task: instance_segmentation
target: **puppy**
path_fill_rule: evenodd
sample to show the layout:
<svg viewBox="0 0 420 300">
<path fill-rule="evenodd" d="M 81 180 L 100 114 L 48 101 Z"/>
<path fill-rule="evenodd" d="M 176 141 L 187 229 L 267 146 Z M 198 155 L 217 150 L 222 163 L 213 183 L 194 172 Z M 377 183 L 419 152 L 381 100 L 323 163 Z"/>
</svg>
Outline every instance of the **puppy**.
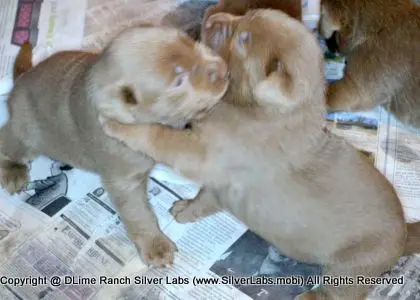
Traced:
<svg viewBox="0 0 420 300">
<path fill-rule="evenodd" d="M 260 8 L 262 9 L 267 8 L 280 10 L 288 14 L 292 17 L 298 20 L 302 20 L 302 8 L 301 1 L 293 0 L 225 0 L 215 1 L 211 0 L 209 1 L 189 1 L 182 4 L 173 12 L 164 17 L 162 21 L 162 24 L 180 29 L 184 31 L 195 40 L 204 39 L 201 35 L 201 24 L 204 24 L 211 15 L 221 12 L 224 12 L 236 15 L 244 15 L 250 10 Z"/>
<path fill-rule="evenodd" d="M 207 8 L 216 4 L 217 4 L 217 1 L 210 0 L 208 1 L 199 1 L 191 0 L 182 3 L 174 10 L 164 16 L 161 22 L 164 26 L 174 27 L 187 33 L 192 39 L 196 40 L 200 40 L 201 26 L 204 14 Z"/>
<path fill-rule="evenodd" d="M 382 105 L 392 113 L 403 123 L 416 127 L 420 127 L 420 101 L 418 97 L 420 90 L 420 63 L 418 56 L 420 49 L 419 43 L 414 42 L 420 34 L 420 7 L 411 0 L 321 0 L 321 16 L 319 26 L 320 33 L 326 38 L 336 37 L 338 50 L 347 56 L 347 65 L 343 79 L 330 85 L 328 92 L 328 105 L 330 110 L 335 111 L 340 110 L 353 111 L 370 109 L 377 105 Z"/>
<path fill-rule="evenodd" d="M 28 71 L 19 66 L 29 65 L 17 60 L 15 71 L 16 82 L 8 100 L 11 118 L 0 131 L 0 183 L 11 194 L 18 192 L 28 179 L 27 161 L 41 154 L 86 170 L 98 173 L 117 208 L 131 238 L 146 263 L 159 266 L 171 263 L 176 246 L 159 230 L 156 218 L 148 204 L 146 187 L 148 174 L 154 164 L 153 160 L 126 147 L 105 135 L 98 121 L 99 114 L 121 122 L 134 124 L 159 123 L 182 128 L 190 120 L 198 120 L 216 105 L 228 86 L 226 63 L 205 46 L 194 42 L 184 34 L 174 29 L 146 26 L 128 29 L 117 36 L 101 54 L 81 52 L 62 52 L 52 56 Z M 22 52 L 17 58 L 28 57 Z"/>
<path fill-rule="evenodd" d="M 200 122 L 192 123 L 192 130 L 178 130 L 163 126 L 139 126 L 127 125 L 101 118 L 105 132 L 137 151 L 143 151 L 157 160 L 172 166 L 175 170 L 201 183 L 203 187 L 196 199 L 177 201 L 170 210 L 178 222 L 190 222 L 224 209 L 230 212 L 245 223 L 249 228 L 280 249 L 283 254 L 304 262 L 322 265 L 325 276 L 348 276 L 355 281 L 336 287 L 326 284 L 316 290 L 301 296 L 297 299 L 361 299 L 369 290 L 369 286 L 356 281 L 356 276 L 378 276 L 393 266 L 404 252 L 406 237 L 406 227 L 400 202 L 392 186 L 364 156 L 342 139 L 333 135 L 324 129 L 325 104 L 322 54 L 315 37 L 300 23 L 281 12 L 272 10 L 254 10 L 241 17 L 223 13 L 211 16 L 204 28 L 219 36 L 231 51 L 225 58 L 231 71 L 231 84 L 223 101 L 210 116 Z M 410 225 L 410 241 L 406 252 L 417 251 L 419 246 L 415 232 L 420 224 Z"/>
</svg>

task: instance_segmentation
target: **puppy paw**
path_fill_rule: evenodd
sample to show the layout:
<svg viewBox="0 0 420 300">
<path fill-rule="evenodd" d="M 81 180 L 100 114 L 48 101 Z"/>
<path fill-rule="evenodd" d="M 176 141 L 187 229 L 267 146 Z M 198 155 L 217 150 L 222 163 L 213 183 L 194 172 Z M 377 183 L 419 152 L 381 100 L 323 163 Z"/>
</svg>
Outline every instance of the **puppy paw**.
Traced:
<svg viewBox="0 0 420 300">
<path fill-rule="evenodd" d="M 0 241 L 0 261 L 4 261 L 3 260 L 11 257 L 15 251 L 14 250 L 23 242 L 19 241 L 19 240 L 17 235 L 12 233 L 8 232 L 8 230 L 0 230 L 7 232 L 5 237 L 3 231 L 3 236 L 1 240 Z"/>
<path fill-rule="evenodd" d="M 202 35 L 202 39 L 204 43 L 217 52 L 220 52 L 223 47 L 225 47 L 233 36 L 237 23 L 241 17 L 232 15 L 227 13 L 216 13 L 208 18 L 205 23 L 203 27 Z"/>
<path fill-rule="evenodd" d="M 170 210 L 170 212 L 177 222 L 183 224 L 196 221 L 199 217 L 200 217 L 198 213 L 194 208 L 191 202 L 193 200 L 179 200 L 175 202 Z"/>
<path fill-rule="evenodd" d="M 29 174 L 27 166 L 23 164 L 12 162 L 4 162 L 0 169 L 0 185 L 11 194 L 14 194 L 20 191 L 23 187 L 29 180 Z"/>
<path fill-rule="evenodd" d="M 140 250 L 142 258 L 145 264 L 150 265 L 157 267 L 165 267 L 169 265 L 173 264 L 174 256 L 176 251 L 178 251 L 176 245 L 164 235 L 162 234 L 152 238 L 146 242 L 142 241 L 141 244 L 142 246 Z"/>
</svg>

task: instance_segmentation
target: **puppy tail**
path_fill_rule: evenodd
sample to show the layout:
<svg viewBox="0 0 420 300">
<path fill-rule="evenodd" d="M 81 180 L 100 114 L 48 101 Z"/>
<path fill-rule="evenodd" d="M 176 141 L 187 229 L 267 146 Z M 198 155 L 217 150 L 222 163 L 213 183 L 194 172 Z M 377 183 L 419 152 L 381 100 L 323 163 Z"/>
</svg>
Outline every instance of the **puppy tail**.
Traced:
<svg viewBox="0 0 420 300">
<path fill-rule="evenodd" d="M 21 47 L 15 61 L 13 71 L 13 80 L 15 81 L 19 76 L 27 71 L 33 67 L 32 60 L 33 48 L 29 41 L 25 43 L 21 46 Z"/>
<path fill-rule="evenodd" d="M 415 222 L 417 223 L 411 223 L 407 224 L 407 235 L 406 246 L 404 254 L 404 256 L 411 255 L 416 253 L 420 253 L 420 222 Z"/>
</svg>

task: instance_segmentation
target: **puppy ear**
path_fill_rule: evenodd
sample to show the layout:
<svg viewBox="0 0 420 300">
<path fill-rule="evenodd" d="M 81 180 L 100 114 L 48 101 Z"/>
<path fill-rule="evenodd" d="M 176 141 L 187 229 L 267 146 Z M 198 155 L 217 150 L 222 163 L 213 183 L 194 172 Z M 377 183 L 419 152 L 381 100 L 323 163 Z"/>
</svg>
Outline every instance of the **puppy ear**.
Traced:
<svg viewBox="0 0 420 300">
<path fill-rule="evenodd" d="M 233 35 L 238 23 L 242 18 L 242 16 L 237 16 L 227 13 L 217 13 L 212 15 L 207 19 L 203 25 L 202 32 L 202 39 L 207 46 L 218 52 L 225 46 L 226 46 L 230 39 Z"/>
<path fill-rule="evenodd" d="M 281 61 L 274 59 L 267 64 L 266 69 L 266 79 L 258 83 L 253 90 L 254 97 L 260 106 L 273 105 L 280 107 L 282 111 L 290 110 L 299 104 L 299 100 L 294 96 L 294 83 L 292 77 L 281 62 Z"/>
<path fill-rule="evenodd" d="M 118 120 L 118 121 L 123 123 L 130 124 L 135 122 L 135 118 L 132 112 L 132 108 L 138 109 L 137 106 L 140 105 L 144 105 L 142 95 L 136 91 L 132 86 L 121 83 L 115 83 L 105 88 L 102 92 L 102 96 L 97 98 L 96 103 L 100 114 L 106 118 Z"/>
<path fill-rule="evenodd" d="M 122 102 L 128 105 L 135 105 L 139 103 L 139 102 L 136 95 L 135 94 L 134 90 L 129 86 L 122 86 L 120 90 L 121 98 Z"/>
</svg>

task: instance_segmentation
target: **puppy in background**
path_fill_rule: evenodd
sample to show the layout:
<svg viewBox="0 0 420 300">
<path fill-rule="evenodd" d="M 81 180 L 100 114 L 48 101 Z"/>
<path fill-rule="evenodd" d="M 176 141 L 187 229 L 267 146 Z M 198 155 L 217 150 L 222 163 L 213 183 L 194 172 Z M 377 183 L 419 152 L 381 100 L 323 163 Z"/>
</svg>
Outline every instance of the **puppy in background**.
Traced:
<svg viewBox="0 0 420 300">
<path fill-rule="evenodd" d="M 343 79 L 331 84 L 328 90 L 328 105 L 330 110 L 335 111 L 343 110 L 347 111 L 368 110 L 378 105 L 382 105 L 392 113 L 403 123 L 420 128 L 420 100 L 418 96 L 420 92 L 420 61 L 419 57 L 420 45 L 417 40 L 420 35 L 420 7 L 411 0 L 321 0 L 321 16 L 319 26 L 319 32 L 327 39 L 334 37 L 339 51 L 347 56 L 347 65 Z"/>
<path fill-rule="evenodd" d="M 217 44 L 231 71 L 231 84 L 222 102 L 208 118 L 192 124 L 192 130 L 179 130 L 157 125 L 151 126 L 128 125 L 102 119 L 105 132 L 137 151 L 143 151 L 159 161 L 170 165 L 177 171 L 201 183 L 203 187 L 196 199 L 176 201 L 170 211 L 178 222 L 191 222 L 224 209 L 232 213 L 252 230 L 277 247 L 283 254 L 303 262 L 322 265 L 324 276 L 349 277 L 356 281 L 334 287 L 326 284 L 297 298 L 347 300 L 362 299 L 369 292 L 369 285 L 359 285 L 355 276 L 379 276 L 393 266 L 402 254 L 420 250 L 418 231 L 420 223 L 408 225 L 408 239 L 406 244 L 406 226 L 400 202 L 392 186 L 372 164 L 353 147 L 344 140 L 324 130 L 326 109 L 324 96 L 323 57 L 317 40 L 301 23 L 281 12 L 273 10 L 254 10 L 242 17 L 224 13 L 215 14 L 209 18 L 204 28 L 209 36 L 219 35 Z M 213 47 L 213 39 L 204 41 Z"/>
<path fill-rule="evenodd" d="M 184 31 L 195 40 L 201 40 L 201 25 L 205 23 L 208 18 L 212 15 L 220 12 L 224 12 L 236 15 L 245 15 L 249 10 L 261 8 L 262 9 L 277 9 L 282 11 L 294 18 L 298 20 L 302 20 L 302 6 L 301 1 L 293 0 L 225 0 L 211 1 L 188 1 L 181 4 L 175 11 L 170 13 L 162 19 L 162 24 L 166 26 L 171 26 Z"/>
<path fill-rule="evenodd" d="M 98 114 L 123 123 L 135 124 L 158 123 L 181 128 L 187 123 L 205 116 L 218 103 L 228 86 L 226 62 L 204 45 L 193 41 L 180 31 L 168 28 L 144 26 L 128 29 L 115 38 L 101 54 L 70 51 L 57 53 L 31 69 L 28 44 L 24 46 L 16 62 L 14 74 L 17 80 L 8 100 L 11 118 L 0 131 L 0 184 L 11 194 L 18 192 L 28 180 L 28 161 L 42 154 L 59 161 L 99 174 L 125 225 L 129 235 L 140 253 L 145 263 L 160 266 L 171 263 L 176 247 L 160 230 L 154 214 L 148 204 L 146 184 L 149 172 L 154 165 L 153 160 L 128 148 L 105 135 L 98 121 Z"/>
<path fill-rule="evenodd" d="M 182 3 L 164 17 L 161 21 L 162 25 L 176 28 L 188 34 L 192 39 L 196 40 L 200 40 L 201 26 L 204 14 L 207 8 L 217 4 L 217 1 L 207 0 L 209 1 L 199 1 L 191 0 Z"/>
</svg>

